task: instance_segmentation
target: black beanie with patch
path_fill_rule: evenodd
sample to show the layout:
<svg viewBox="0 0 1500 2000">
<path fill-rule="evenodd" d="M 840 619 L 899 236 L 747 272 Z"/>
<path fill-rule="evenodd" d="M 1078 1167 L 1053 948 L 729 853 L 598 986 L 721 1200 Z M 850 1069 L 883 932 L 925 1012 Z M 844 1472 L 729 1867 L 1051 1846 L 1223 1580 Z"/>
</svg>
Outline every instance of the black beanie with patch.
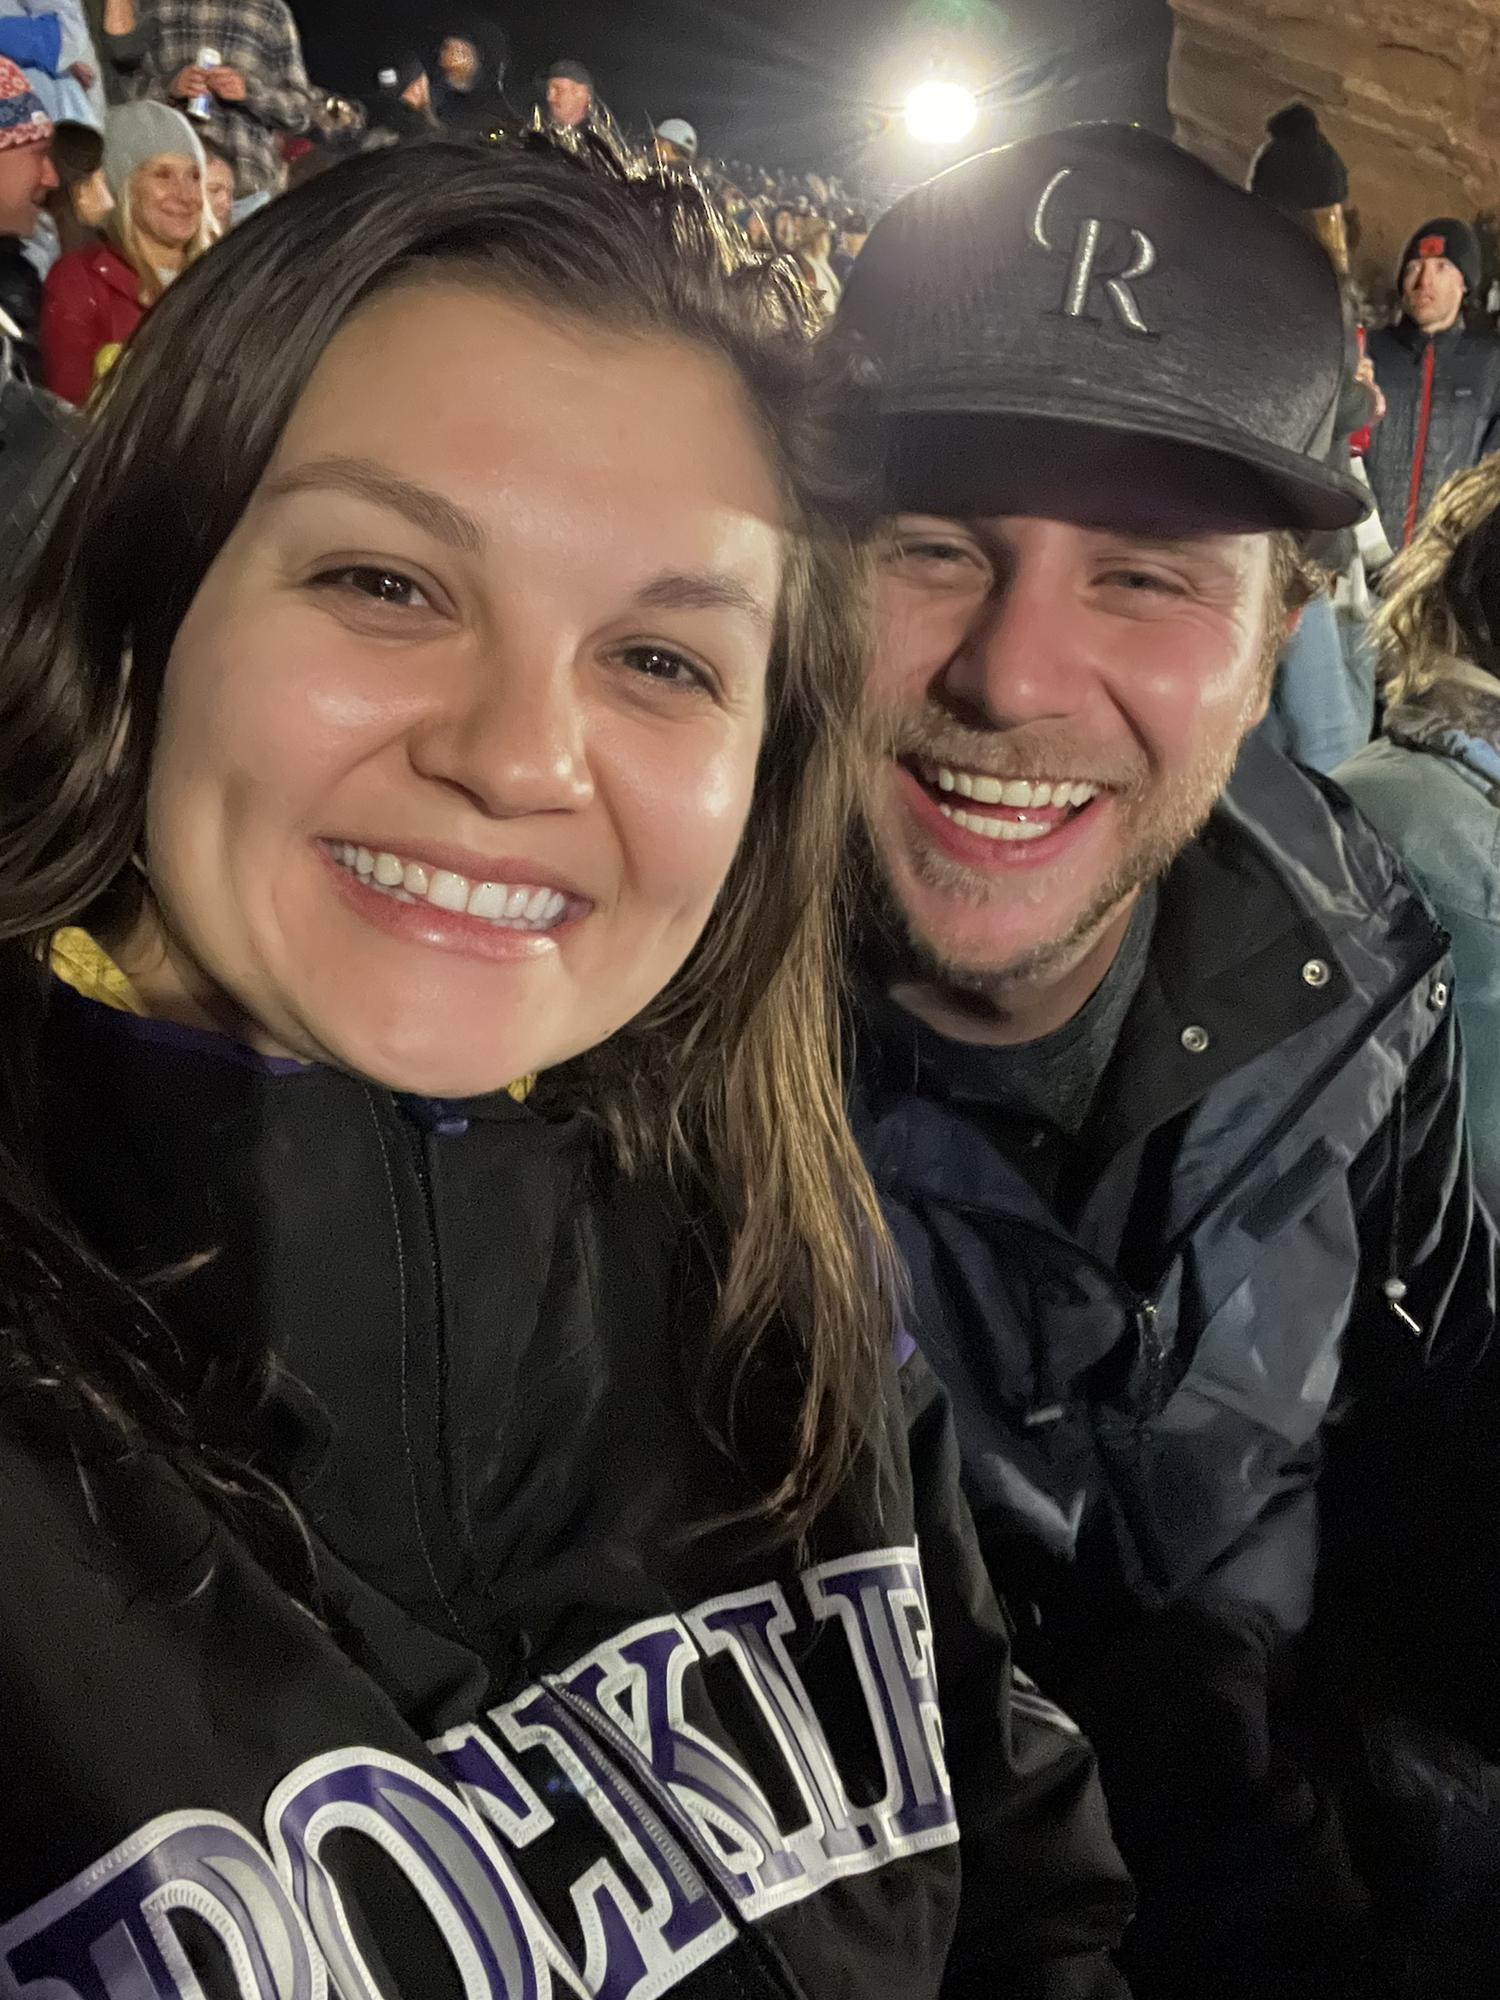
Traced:
<svg viewBox="0 0 1500 2000">
<path fill-rule="evenodd" d="M 1479 288 L 1483 272 L 1483 251 L 1478 235 L 1468 223 L 1454 217 L 1440 217 L 1424 223 L 1411 237 L 1402 256 L 1398 278 L 1414 260 L 1430 257 L 1445 258 L 1459 269 L 1464 278 L 1466 291 L 1471 294 Z"/>
</svg>

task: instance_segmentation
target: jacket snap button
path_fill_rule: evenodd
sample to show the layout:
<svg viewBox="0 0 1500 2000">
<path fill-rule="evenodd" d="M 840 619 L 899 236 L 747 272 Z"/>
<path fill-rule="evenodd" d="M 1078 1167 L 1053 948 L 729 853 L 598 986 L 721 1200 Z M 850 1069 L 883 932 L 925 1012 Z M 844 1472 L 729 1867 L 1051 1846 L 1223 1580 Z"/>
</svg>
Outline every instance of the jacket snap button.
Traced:
<svg viewBox="0 0 1500 2000">
<path fill-rule="evenodd" d="M 1328 964 L 1320 959 L 1315 958 L 1308 961 L 1302 968 L 1302 978 L 1309 987 L 1319 989 L 1327 985 L 1331 976 Z"/>
<path fill-rule="evenodd" d="M 1435 1010 L 1440 1011 L 1446 1008 L 1450 996 L 1447 982 L 1439 981 L 1434 984 L 1431 993 L 1431 1004 Z"/>
<path fill-rule="evenodd" d="M 1205 1052 L 1210 1047 L 1210 1036 L 1204 1028 L 1198 1025 L 1190 1025 L 1183 1029 L 1180 1039 L 1183 1048 L 1190 1053 L 1197 1054 Z"/>
</svg>

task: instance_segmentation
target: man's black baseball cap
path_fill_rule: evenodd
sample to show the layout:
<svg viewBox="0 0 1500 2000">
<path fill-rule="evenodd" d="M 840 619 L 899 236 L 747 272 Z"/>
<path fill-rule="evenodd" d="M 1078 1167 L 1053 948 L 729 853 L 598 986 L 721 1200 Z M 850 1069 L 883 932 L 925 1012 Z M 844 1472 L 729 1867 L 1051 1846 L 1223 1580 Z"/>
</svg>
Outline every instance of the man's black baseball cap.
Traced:
<svg viewBox="0 0 1500 2000">
<path fill-rule="evenodd" d="M 1117 457 L 1132 437 L 1170 444 L 1206 499 L 1218 493 L 1246 526 L 1314 531 L 1351 526 L 1370 509 L 1368 489 L 1327 462 L 1347 353 L 1339 284 L 1324 250 L 1301 227 L 1163 138 L 1139 128 L 1099 124 L 1074 127 L 970 158 L 908 194 L 877 223 L 847 281 L 836 325 L 873 360 L 873 396 L 889 443 L 912 477 L 951 486 L 963 504 L 905 494 L 897 501 L 960 513 L 1028 511 L 1014 500 L 1029 478 L 1060 480 L 1097 448 Z M 992 477 L 994 505 L 982 497 Z"/>
</svg>

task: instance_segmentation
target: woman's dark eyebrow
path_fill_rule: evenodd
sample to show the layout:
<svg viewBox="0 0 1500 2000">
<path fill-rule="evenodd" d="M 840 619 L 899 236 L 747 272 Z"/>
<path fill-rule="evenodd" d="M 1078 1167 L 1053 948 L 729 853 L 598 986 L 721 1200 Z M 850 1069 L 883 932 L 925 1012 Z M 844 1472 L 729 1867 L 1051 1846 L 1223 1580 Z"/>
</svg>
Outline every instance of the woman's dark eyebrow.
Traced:
<svg viewBox="0 0 1500 2000">
<path fill-rule="evenodd" d="M 263 497 L 272 501 L 311 491 L 339 490 L 399 513 L 422 530 L 464 554 L 482 554 L 489 541 L 479 519 L 433 489 L 393 473 L 373 460 L 333 455 L 290 468 L 267 482 Z"/>
<path fill-rule="evenodd" d="M 415 525 L 464 553 L 480 555 L 488 544 L 484 529 L 476 518 L 433 489 L 395 474 L 371 460 L 339 456 L 313 460 L 285 471 L 268 482 L 264 496 L 272 501 L 315 490 L 340 490 L 402 514 Z M 655 576 L 637 593 L 636 602 L 643 608 L 690 610 L 731 610 L 747 616 L 767 631 L 774 625 L 774 613 L 748 586 L 727 573 L 715 571 L 671 571 Z"/>
<path fill-rule="evenodd" d="M 682 610 L 730 610 L 747 616 L 768 631 L 774 623 L 774 612 L 747 585 L 729 574 L 716 571 L 670 571 L 656 576 L 637 593 L 635 602 L 643 608 Z"/>
</svg>

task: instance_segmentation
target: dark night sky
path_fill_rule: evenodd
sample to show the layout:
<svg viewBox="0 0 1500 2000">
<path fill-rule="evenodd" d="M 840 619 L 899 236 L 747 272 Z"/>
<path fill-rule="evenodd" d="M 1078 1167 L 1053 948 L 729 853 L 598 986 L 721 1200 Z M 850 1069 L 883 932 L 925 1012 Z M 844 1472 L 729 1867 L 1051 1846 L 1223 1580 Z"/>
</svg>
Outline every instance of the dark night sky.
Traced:
<svg viewBox="0 0 1500 2000">
<path fill-rule="evenodd" d="M 574 55 L 593 67 L 606 98 L 629 127 L 676 114 L 695 122 L 708 152 L 773 165 L 864 169 L 864 178 L 883 183 L 947 164 L 947 155 L 912 158 L 910 146 L 890 129 L 890 114 L 934 51 L 946 52 L 986 94 L 988 115 L 975 141 L 990 143 L 1074 118 L 1106 116 L 1164 122 L 1168 0 L 821 0 L 571 0 L 568 5 L 475 0 L 294 0 L 315 81 L 368 98 L 381 57 L 435 42 L 449 22 L 475 13 L 502 26 L 512 44 L 510 87 L 517 100 L 529 98 L 531 77 L 553 56 Z"/>
</svg>

